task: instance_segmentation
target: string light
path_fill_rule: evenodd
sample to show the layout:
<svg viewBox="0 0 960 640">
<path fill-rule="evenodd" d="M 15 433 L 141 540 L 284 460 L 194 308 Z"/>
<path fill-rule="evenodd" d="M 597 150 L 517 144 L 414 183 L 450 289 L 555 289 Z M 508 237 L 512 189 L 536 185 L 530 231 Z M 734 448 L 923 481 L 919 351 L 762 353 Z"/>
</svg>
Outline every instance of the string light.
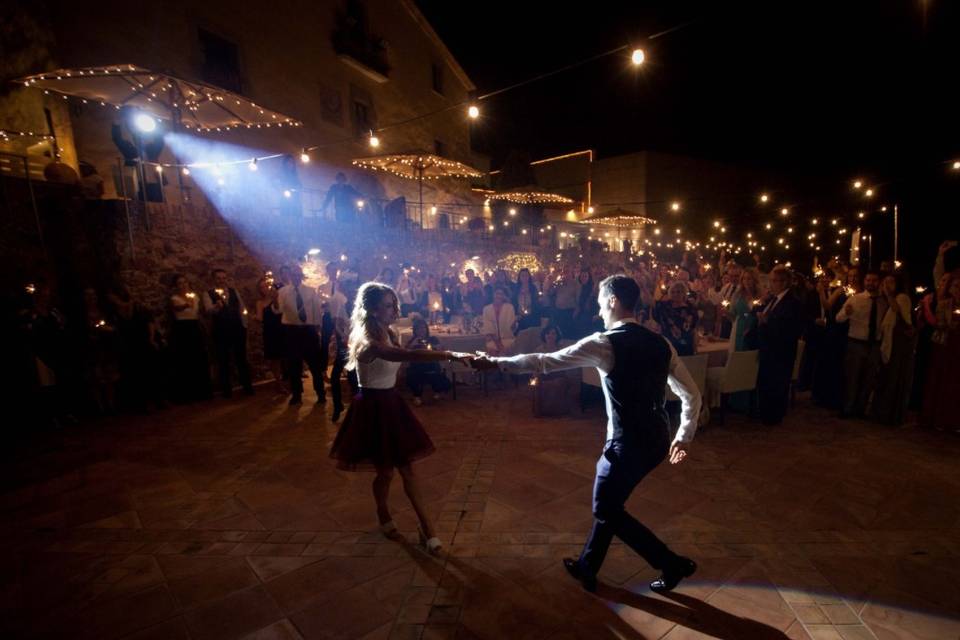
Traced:
<svg viewBox="0 0 960 640">
<path fill-rule="evenodd" d="M 954 161 L 952 164 L 953 171 L 954 170 L 960 170 L 960 161 Z"/>
<path fill-rule="evenodd" d="M 769 198 L 769 196 L 765 193 L 760 196 L 760 200 L 763 204 L 764 203 L 768 202 Z"/>
<path fill-rule="evenodd" d="M 642 65 L 645 61 L 645 54 L 644 50 L 640 48 L 633 49 L 631 56 L 631 62 L 636 66 Z"/>
<path fill-rule="evenodd" d="M 470 105 L 467 111 L 469 119 L 477 119 L 480 114 L 479 108 L 475 105 Z"/>
<path fill-rule="evenodd" d="M 181 171 L 183 176 L 189 176 L 190 174 L 190 170 L 188 167 L 184 166 Z"/>
<path fill-rule="evenodd" d="M 861 180 L 857 180 L 853 182 L 853 188 L 858 190 L 862 188 L 863 185 Z"/>
<path fill-rule="evenodd" d="M 875 194 L 874 193 L 873 189 L 867 189 L 864 193 L 865 197 L 871 197 Z"/>
<path fill-rule="evenodd" d="M 565 204 L 572 203 L 573 199 L 561 195 L 543 192 L 529 191 L 513 191 L 507 192 L 492 194 L 486 199 L 491 200 L 501 200 L 521 204 L 536 204 L 559 203 Z M 592 214 L 592 207 L 590 212 Z"/>
<path fill-rule="evenodd" d="M 378 137 L 371 131 L 368 142 L 370 147 L 377 149 L 380 145 L 380 141 Z"/>
<path fill-rule="evenodd" d="M 310 162 L 310 157 L 306 148 L 305 148 L 300 151 L 302 152 L 301 153 L 300 158 L 302 163 L 306 164 Z"/>
<path fill-rule="evenodd" d="M 786 208 L 782 208 L 780 212 L 781 214 L 781 215 L 785 216 L 789 214 L 789 210 Z"/>
<path fill-rule="evenodd" d="M 673 201 L 670 206 L 671 210 L 675 212 L 680 210 L 680 203 L 676 201 Z"/>
</svg>

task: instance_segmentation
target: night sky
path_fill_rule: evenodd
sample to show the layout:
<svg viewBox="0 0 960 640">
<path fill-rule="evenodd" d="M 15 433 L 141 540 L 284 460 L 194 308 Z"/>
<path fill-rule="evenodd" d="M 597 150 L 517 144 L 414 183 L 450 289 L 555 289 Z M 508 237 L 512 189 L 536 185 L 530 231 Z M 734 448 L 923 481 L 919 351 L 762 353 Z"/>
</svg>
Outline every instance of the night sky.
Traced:
<svg viewBox="0 0 960 640">
<path fill-rule="evenodd" d="M 648 63 L 638 70 L 632 67 L 625 51 L 482 102 L 483 120 L 475 127 L 474 148 L 490 155 L 496 168 L 511 150 L 527 151 L 533 159 L 589 147 L 606 156 L 647 149 L 681 153 L 808 176 L 836 186 L 835 192 L 810 195 L 852 209 L 858 205 L 843 201 L 854 176 L 879 185 L 885 201 L 900 201 L 912 233 L 925 252 L 946 233 L 956 233 L 960 175 L 941 163 L 960 157 L 960 114 L 954 94 L 960 69 L 960 3 L 943 0 L 804 1 L 780 0 L 760 3 L 622 2 L 583 2 L 561 10 L 559 2 L 484 2 L 465 16 L 463 4 L 442 0 L 417 0 L 419 6 L 483 94 L 635 41 L 647 51 Z M 688 26 L 644 44 L 641 37 L 689 22 Z M 937 219 L 938 228 L 931 236 L 928 223 Z"/>
</svg>

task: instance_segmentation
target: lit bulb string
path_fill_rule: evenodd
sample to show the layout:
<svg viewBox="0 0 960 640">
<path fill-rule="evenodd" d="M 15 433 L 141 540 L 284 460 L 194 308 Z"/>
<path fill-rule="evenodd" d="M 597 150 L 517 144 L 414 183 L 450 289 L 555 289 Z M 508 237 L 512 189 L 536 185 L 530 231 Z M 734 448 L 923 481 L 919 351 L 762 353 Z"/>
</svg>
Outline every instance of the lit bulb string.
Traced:
<svg viewBox="0 0 960 640">
<path fill-rule="evenodd" d="M 301 127 L 301 122 L 265 108 L 245 98 L 241 101 L 235 94 L 230 97 L 238 107 L 249 102 L 249 107 L 264 116 L 269 115 L 272 120 L 258 123 L 243 117 L 224 104 L 225 98 L 217 88 L 200 84 L 181 78 L 166 75 L 129 65 L 114 67 L 92 67 L 78 70 L 76 76 L 69 70 L 56 70 L 35 75 L 16 81 L 29 88 L 37 83 L 38 79 L 44 81 L 68 81 L 83 78 L 108 77 L 120 79 L 128 85 L 133 94 L 121 100 L 120 105 L 108 103 L 117 110 L 126 105 L 137 96 L 141 96 L 151 103 L 156 100 L 158 104 L 164 104 L 163 99 L 157 92 L 164 93 L 172 89 L 167 108 L 178 109 L 192 119 L 195 124 L 183 123 L 185 128 L 198 132 L 256 128 L 276 126 Z M 220 127 L 204 126 L 196 113 L 203 104 L 211 104 L 237 121 Z M 103 100 L 72 95 L 48 86 L 44 91 L 45 96 L 55 92 L 66 100 L 79 100 L 82 104 L 99 103 L 103 108 L 109 104 Z"/>
<path fill-rule="evenodd" d="M 444 107 L 430 112 L 392 123 L 371 130 L 371 133 L 380 133 L 438 115 L 454 109 L 460 109 L 464 107 L 531 84 L 611 55 L 628 50 L 632 45 L 626 44 L 608 51 L 594 55 L 579 61 L 490 92 L 465 101 Z M 696 19 L 674 26 L 646 37 L 647 41 L 656 39 L 677 31 L 695 23 Z M 304 148 L 307 152 L 356 141 L 356 137 L 347 137 L 337 140 Z"/>
<path fill-rule="evenodd" d="M 547 72 L 541 74 L 528 79 L 491 92 L 478 97 L 477 100 L 484 100 L 517 88 L 522 87 L 559 74 L 579 67 L 602 58 L 631 49 L 632 44 L 626 44 L 613 49 L 567 65 L 557 69 Z M 675 26 L 649 36 L 643 39 L 648 41 L 656 39 L 684 28 L 696 22 L 696 19 Z"/>
<path fill-rule="evenodd" d="M 50 140 L 55 139 L 53 135 L 28 131 L 24 131 L 4 129 L 0 129 L 0 138 L 7 139 L 19 137 L 30 137 Z"/>
</svg>

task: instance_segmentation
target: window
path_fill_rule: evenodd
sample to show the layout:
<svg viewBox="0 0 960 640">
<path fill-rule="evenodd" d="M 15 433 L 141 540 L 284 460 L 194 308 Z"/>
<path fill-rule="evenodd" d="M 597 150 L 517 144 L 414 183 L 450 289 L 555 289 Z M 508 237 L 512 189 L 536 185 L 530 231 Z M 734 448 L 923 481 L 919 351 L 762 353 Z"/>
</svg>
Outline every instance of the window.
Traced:
<svg viewBox="0 0 960 640">
<path fill-rule="evenodd" d="M 434 151 L 435 155 L 443 157 L 445 156 L 445 146 L 443 142 L 439 140 L 434 140 Z"/>
<path fill-rule="evenodd" d="M 369 130 L 376 129 L 376 123 L 377 119 L 374 104 L 372 98 L 368 91 L 354 85 L 350 85 L 350 117 L 352 121 L 352 125 L 356 133 L 361 134 L 366 134 Z"/>
<path fill-rule="evenodd" d="M 238 93 L 242 93 L 243 87 L 240 69 L 239 48 L 235 43 L 202 28 L 198 30 L 202 60 L 202 76 L 205 81 Z"/>
<path fill-rule="evenodd" d="M 368 105 L 359 101 L 354 101 L 353 106 L 353 115 L 355 126 L 361 130 L 372 129 L 370 118 Z"/>
<path fill-rule="evenodd" d="M 444 93 L 443 80 L 444 82 L 443 67 L 438 64 L 431 64 L 432 86 L 433 90 L 439 94 L 443 95 Z"/>
</svg>

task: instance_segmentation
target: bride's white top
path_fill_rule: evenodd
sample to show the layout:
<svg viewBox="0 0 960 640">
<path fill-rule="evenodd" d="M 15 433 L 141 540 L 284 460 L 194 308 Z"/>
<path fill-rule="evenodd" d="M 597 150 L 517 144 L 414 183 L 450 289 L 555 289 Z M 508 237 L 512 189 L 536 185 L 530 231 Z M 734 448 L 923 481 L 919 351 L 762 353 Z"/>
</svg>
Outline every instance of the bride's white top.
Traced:
<svg viewBox="0 0 960 640">
<path fill-rule="evenodd" d="M 397 373 L 402 363 L 400 362 L 393 362 L 377 358 L 368 363 L 357 362 L 357 370 L 359 385 L 362 388 L 377 389 L 389 389 L 395 386 Z"/>
</svg>

